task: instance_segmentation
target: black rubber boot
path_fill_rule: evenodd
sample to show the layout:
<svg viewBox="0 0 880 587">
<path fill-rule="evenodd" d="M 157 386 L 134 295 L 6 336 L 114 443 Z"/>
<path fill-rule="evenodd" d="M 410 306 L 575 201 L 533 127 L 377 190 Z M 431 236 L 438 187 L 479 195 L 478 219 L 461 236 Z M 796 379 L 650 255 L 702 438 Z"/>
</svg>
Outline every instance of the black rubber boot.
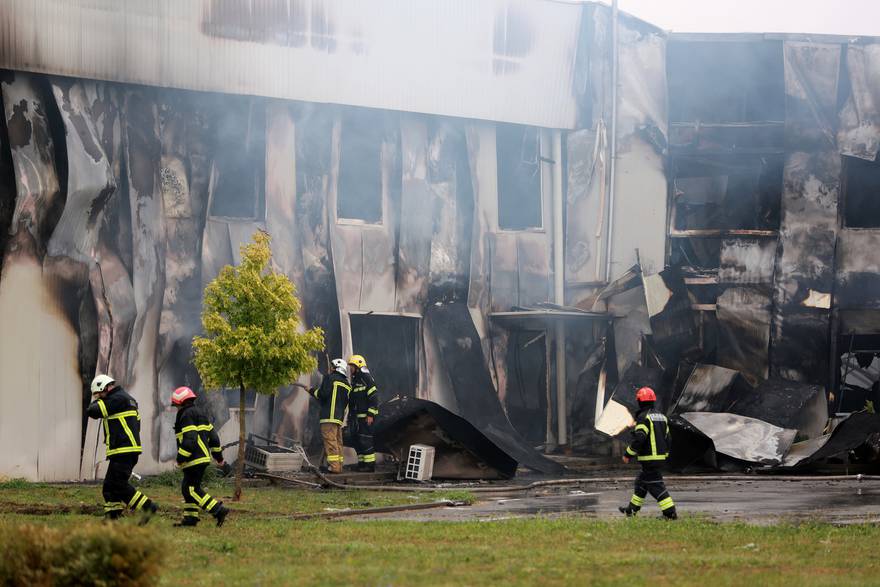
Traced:
<svg viewBox="0 0 880 587">
<path fill-rule="evenodd" d="M 189 517 L 185 517 L 180 521 L 173 524 L 174 527 L 194 527 L 198 525 L 200 519 Z"/>
<path fill-rule="evenodd" d="M 138 525 L 142 526 L 146 525 L 157 512 L 159 507 L 152 501 L 148 501 L 142 508 L 142 514 L 140 519 Z"/>
<path fill-rule="evenodd" d="M 626 517 L 633 517 L 637 514 L 637 510 L 632 509 L 631 505 L 629 504 L 626 506 L 620 506 L 618 509 L 620 512 L 626 515 Z"/>
<path fill-rule="evenodd" d="M 662 512 L 665 519 L 672 520 L 678 520 L 676 509 L 674 506 Z"/>
<path fill-rule="evenodd" d="M 123 511 L 119 510 L 120 511 L 116 511 L 108 512 L 104 514 L 104 521 L 111 522 L 119 519 L 123 516 Z"/>
<path fill-rule="evenodd" d="M 217 527 L 221 527 L 223 525 L 226 518 L 230 512 L 229 508 L 222 505 L 220 505 L 216 512 L 213 514 L 215 518 Z"/>
</svg>

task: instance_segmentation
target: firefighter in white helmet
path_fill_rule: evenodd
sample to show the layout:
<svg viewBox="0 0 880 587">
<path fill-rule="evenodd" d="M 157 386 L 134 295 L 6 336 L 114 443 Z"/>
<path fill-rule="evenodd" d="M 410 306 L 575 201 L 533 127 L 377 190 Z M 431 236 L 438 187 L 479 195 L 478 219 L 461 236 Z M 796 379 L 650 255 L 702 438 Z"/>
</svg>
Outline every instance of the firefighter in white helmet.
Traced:
<svg viewBox="0 0 880 587">
<path fill-rule="evenodd" d="M 130 477 L 142 451 L 140 436 L 140 417 L 136 400 L 123 389 L 108 375 L 98 374 L 91 383 L 92 401 L 87 410 L 87 415 L 91 418 L 102 420 L 107 459 L 109 464 L 103 483 L 104 511 L 106 519 L 118 519 L 127 507 L 133 511 L 142 513 L 141 524 L 146 523 L 158 508 L 149 498 L 130 484 Z"/>
<path fill-rule="evenodd" d="M 341 473 L 343 466 L 343 449 L 342 428 L 344 415 L 348 403 L 351 390 L 347 377 L 348 369 L 346 362 L 340 358 L 332 360 L 332 371 L 324 376 L 321 386 L 308 391 L 320 402 L 320 428 L 328 465 L 326 471 L 332 473 Z"/>
</svg>

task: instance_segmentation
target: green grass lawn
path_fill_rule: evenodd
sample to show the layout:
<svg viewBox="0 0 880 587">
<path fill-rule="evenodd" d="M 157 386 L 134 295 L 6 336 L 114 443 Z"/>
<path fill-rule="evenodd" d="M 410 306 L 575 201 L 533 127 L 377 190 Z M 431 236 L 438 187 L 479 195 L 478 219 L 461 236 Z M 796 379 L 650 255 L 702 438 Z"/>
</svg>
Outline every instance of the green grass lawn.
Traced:
<svg viewBox="0 0 880 587">
<path fill-rule="evenodd" d="M 167 546 L 162 585 L 664 585 L 880 585 L 880 563 L 877 556 L 880 528 L 872 526 L 834 527 L 822 524 L 759 526 L 714 523 L 688 516 L 674 523 L 650 518 L 599 520 L 578 516 L 520 519 L 491 522 L 426 522 L 330 520 L 294 521 L 275 514 L 316 512 L 331 508 L 368 507 L 433 500 L 444 496 L 366 491 L 320 492 L 272 488 L 247 488 L 244 502 L 232 506 L 238 511 L 221 530 L 208 519 L 196 530 L 170 527 L 177 512 L 166 512 L 147 527 Z M 9 532 L 23 522 L 65 528 L 86 523 L 95 518 L 77 513 L 42 515 L 10 512 L 27 505 L 56 506 L 69 501 L 99 503 L 99 486 L 61 486 L 0 483 L 0 532 Z M 154 483 L 147 488 L 164 505 L 176 500 L 176 490 L 167 483 Z M 214 483 L 210 490 L 220 497 L 230 492 L 226 483 Z"/>
</svg>

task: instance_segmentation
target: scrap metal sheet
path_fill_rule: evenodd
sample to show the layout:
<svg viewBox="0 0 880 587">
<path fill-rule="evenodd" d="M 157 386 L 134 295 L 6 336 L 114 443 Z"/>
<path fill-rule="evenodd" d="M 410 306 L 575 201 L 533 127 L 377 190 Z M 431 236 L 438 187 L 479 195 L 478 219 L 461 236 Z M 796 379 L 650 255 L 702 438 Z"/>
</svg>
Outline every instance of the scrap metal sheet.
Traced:
<svg viewBox="0 0 880 587">
<path fill-rule="evenodd" d="M 781 428 L 760 420 L 728 413 L 691 412 L 680 414 L 683 418 L 712 440 L 716 452 L 742 461 L 758 463 L 764 465 L 780 465 L 796 435 L 796 430 Z"/>
</svg>

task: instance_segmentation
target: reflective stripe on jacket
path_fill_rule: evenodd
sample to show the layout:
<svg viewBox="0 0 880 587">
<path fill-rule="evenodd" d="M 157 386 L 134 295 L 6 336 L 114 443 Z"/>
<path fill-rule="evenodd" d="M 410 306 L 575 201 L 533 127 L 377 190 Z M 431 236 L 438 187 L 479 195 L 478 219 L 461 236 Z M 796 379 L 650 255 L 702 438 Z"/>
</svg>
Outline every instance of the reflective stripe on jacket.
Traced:
<svg viewBox="0 0 880 587">
<path fill-rule="evenodd" d="M 223 460 L 219 437 L 209 419 L 201 407 L 197 406 L 191 401 L 179 408 L 174 426 L 177 442 L 178 450 L 176 459 L 182 468 L 210 463 L 212 457 L 219 461 Z"/>
<path fill-rule="evenodd" d="M 122 454 L 140 454 L 142 450 L 140 439 L 140 419 L 137 401 L 120 387 L 116 387 L 103 398 L 93 401 L 87 409 L 87 413 L 90 418 L 102 420 L 107 457 Z"/>
<path fill-rule="evenodd" d="M 348 405 L 351 388 L 346 377 L 335 371 L 323 377 L 321 386 L 309 391 L 320 403 L 320 423 L 329 423 L 342 425 L 345 412 Z"/>
<path fill-rule="evenodd" d="M 665 461 L 669 455 L 670 442 L 668 421 L 665 415 L 652 409 L 639 414 L 638 420 L 633 432 L 633 440 L 626 449 L 626 454 L 631 457 L 635 456 L 639 462 Z"/>
<path fill-rule="evenodd" d="M 376 385 L 374 380 L 368 369 L 365 367 L 360 369 L 353 375 L 349 406 L 350 412 L 354 414 L 359 418 L 365 418 L 369 415 L 374 417 L 378 415 L 378 394 Z"/>
</svg>

